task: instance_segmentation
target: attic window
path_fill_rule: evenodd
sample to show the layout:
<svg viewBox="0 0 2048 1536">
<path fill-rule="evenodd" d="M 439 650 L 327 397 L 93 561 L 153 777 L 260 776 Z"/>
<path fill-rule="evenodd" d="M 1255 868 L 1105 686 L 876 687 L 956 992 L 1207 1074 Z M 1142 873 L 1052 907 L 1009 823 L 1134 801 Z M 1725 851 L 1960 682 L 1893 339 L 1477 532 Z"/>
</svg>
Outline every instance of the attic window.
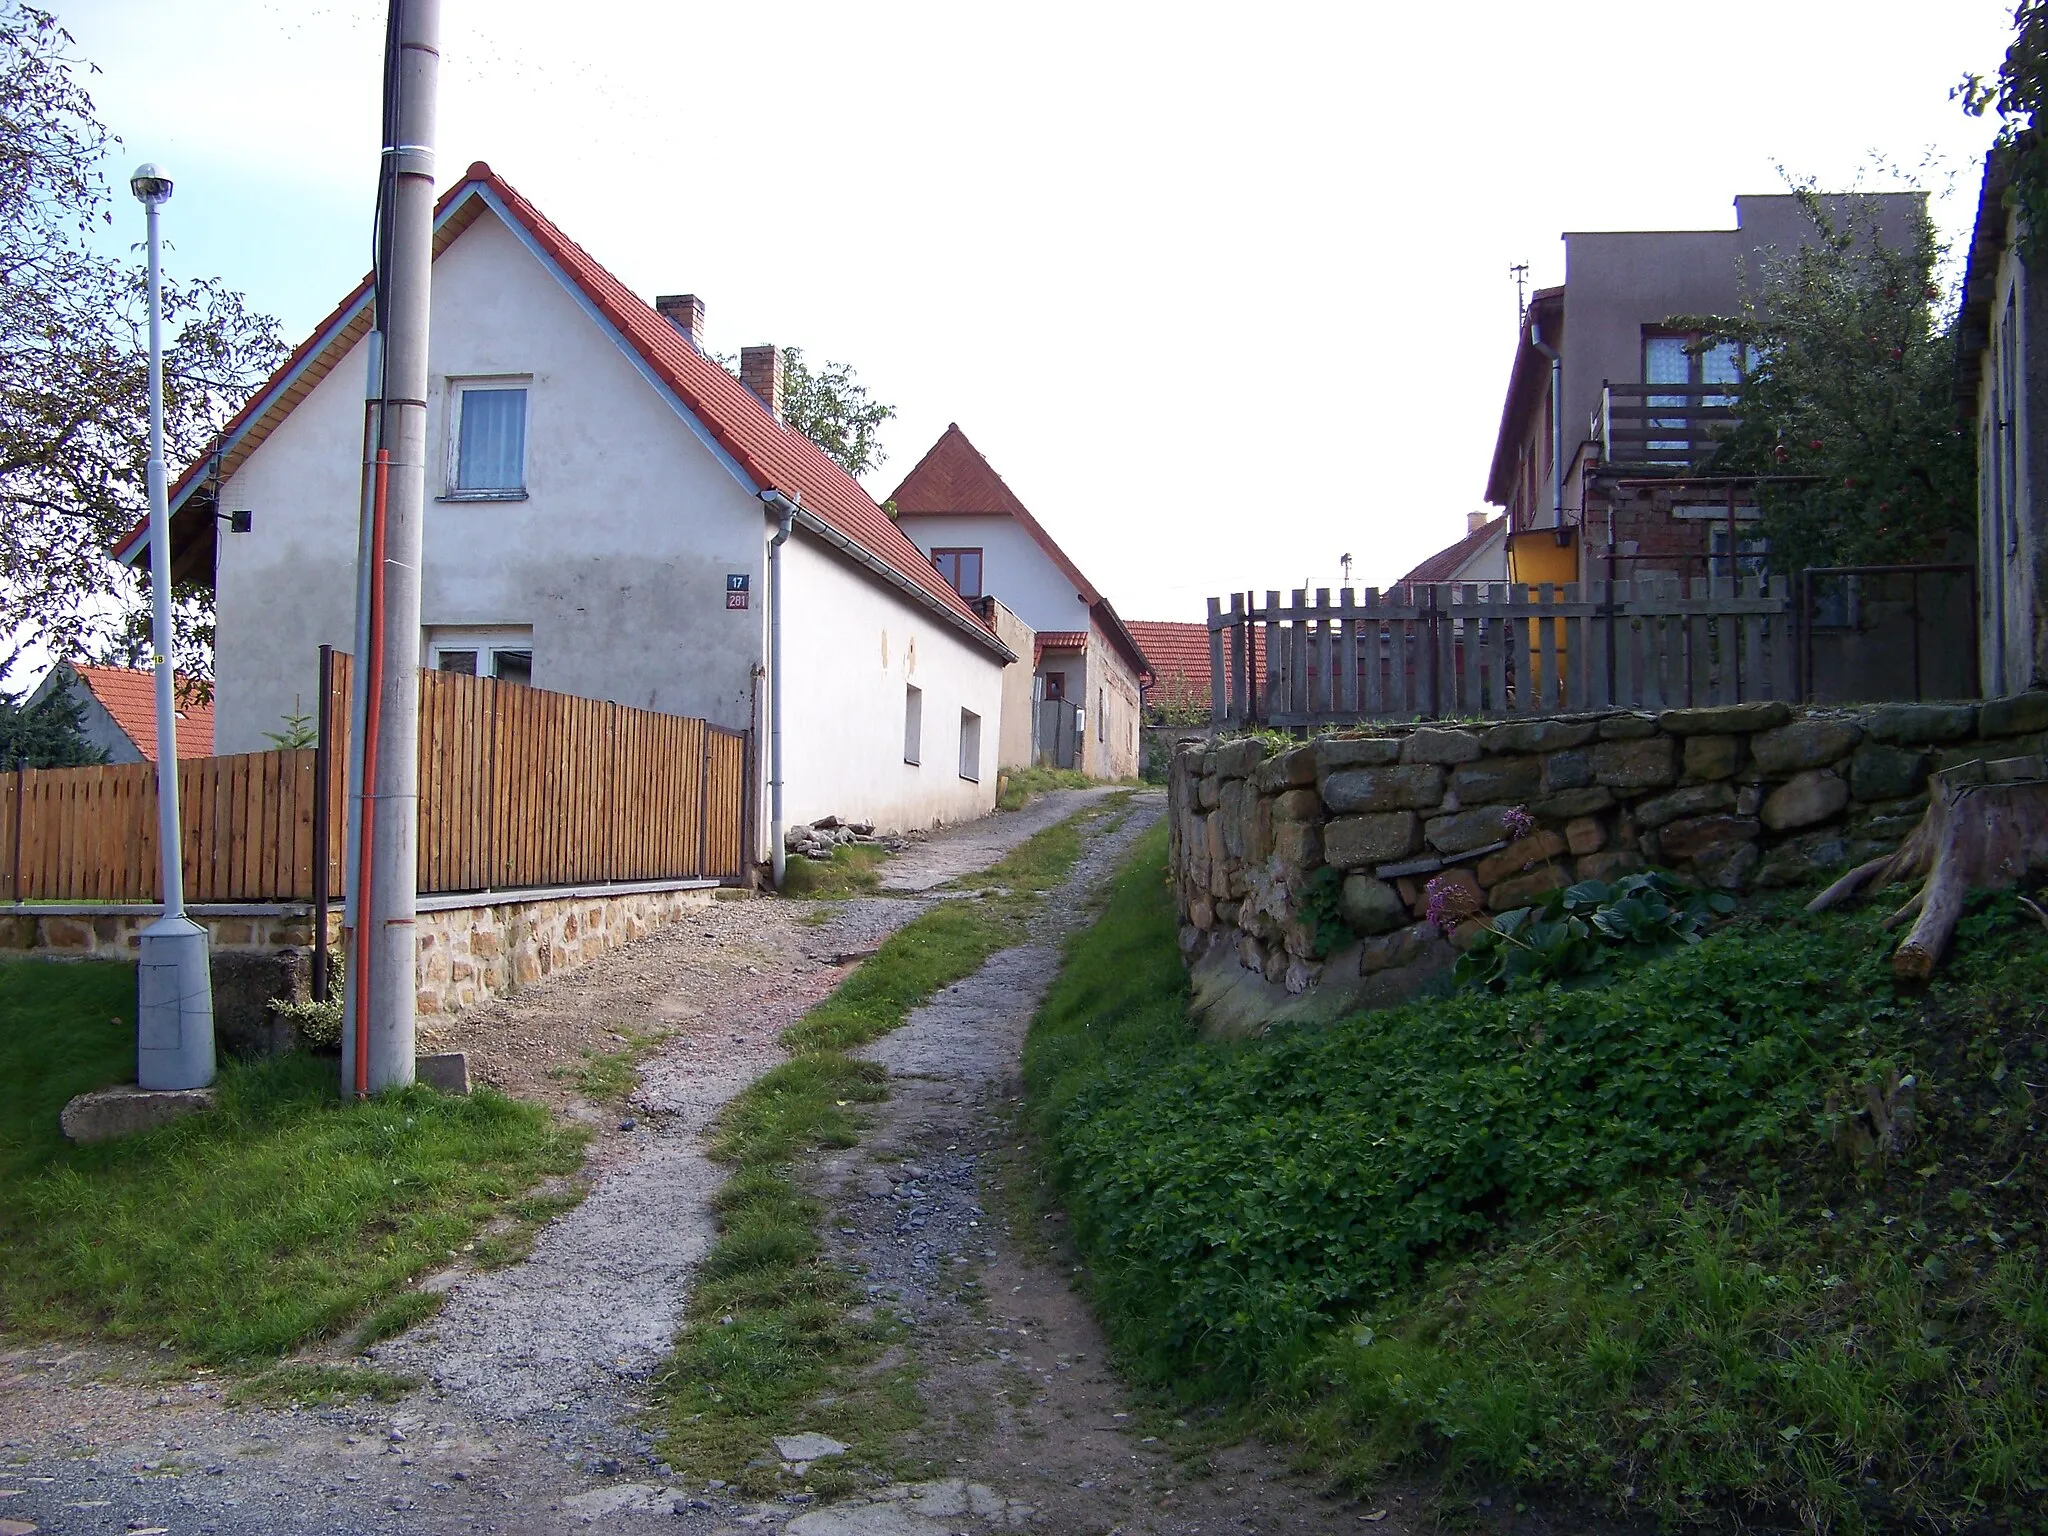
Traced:
<svg viewBox="0 0 2048 1536">
<path fill-rule="evenodd" d="M 522 499 L 526 494 L 524 479 L 527 391 L 523 384 L 489 383 L 466 384 L 451 383 L 451 402 L 455 419 L 450 448 L 449 499 Z"/>
<path fill-rule="evenodd" d="M 953 589 L 965 599 L 977 599 L 982 596 L 982 563 L 983 551 L 979 548 L 934 548 L 930 557 L 933 565 Z"/>
</svg>

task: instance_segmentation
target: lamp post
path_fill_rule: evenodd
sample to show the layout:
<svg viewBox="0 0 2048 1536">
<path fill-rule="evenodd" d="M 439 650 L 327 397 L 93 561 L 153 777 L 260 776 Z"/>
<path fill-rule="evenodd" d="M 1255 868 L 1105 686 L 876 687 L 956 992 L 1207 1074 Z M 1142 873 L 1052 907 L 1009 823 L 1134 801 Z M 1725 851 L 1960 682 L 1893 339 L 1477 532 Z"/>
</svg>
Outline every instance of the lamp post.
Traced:
<svg viewBox="0 0 2048 1536">
<path fill-rule="evenodd" d="M 191 1089 L 212 1083 L 216 1070 L 207 934 L 184 911 L 178 798 L 169 527 L 164 454 L 159 209 L 171 197 L 173 181 L 160 167 L 145 162 L 134 171 L 129 186 L 146 211 L 147 249 L 149 454 L 145 473 L 149 516 L 157 756 L 158 833 L 162 872 L 163 915 L 139 935 L 137 1045 L 139 1087 L 146 1089 Z"/>
</svg>

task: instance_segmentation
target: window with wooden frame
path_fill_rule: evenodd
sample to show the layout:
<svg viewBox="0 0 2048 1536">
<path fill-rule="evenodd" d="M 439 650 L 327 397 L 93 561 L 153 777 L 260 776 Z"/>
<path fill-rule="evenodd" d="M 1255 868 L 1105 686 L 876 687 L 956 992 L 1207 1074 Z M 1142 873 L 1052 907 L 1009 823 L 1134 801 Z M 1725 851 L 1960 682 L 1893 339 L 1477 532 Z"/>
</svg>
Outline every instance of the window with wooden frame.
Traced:
<svg viewBox="0 0 2048 1536">
<path fill-rule="evenodd" d="M 959 776 L 965 780 L 978 782 L 981 753 L 981 717 L 976 713 L 963 708 L 960 713 Z"/>
<path fill-rule="evenodd" d="M 930 556 L 933 566 L 961 597 L 976 600 L 983 595 L 982 586 L 983 551 L 979 548 L 935 548 Z"/>
</svg>

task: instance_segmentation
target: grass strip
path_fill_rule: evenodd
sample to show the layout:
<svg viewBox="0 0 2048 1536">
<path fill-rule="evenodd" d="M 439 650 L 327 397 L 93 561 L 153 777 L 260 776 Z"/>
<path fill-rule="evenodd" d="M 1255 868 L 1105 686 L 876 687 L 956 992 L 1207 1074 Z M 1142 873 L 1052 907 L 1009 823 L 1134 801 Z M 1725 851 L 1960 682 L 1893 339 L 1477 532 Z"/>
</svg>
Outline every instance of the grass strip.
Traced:
<svg viewBox="0 0 2048 1536">
<path fill-rule="evenodd" d="M 787 860 L 781 896 L 823 900 L 841 900 L 874 893 L 882 886 L 883 868 L 892 854 L 879 844 L 838 844 L 828 860 L 817 861 L 798 856 Z"/>
<path fill-rule="evenodd" d="M 756 1498 L 798 1488 L 773 1451 L 773 1436 L 816 1430 L 849 1444 L 848 1455 L 814 1463 L 801 1487 L 828 1496 L 916 1469 L 900 1462 L 893 1444 L 923 1417 L 915 1361 L 900 1349 L 901 1323 L 871 1306 L 857 1275 L 827 1259 L 819 1228 L 828 1213 L 801 1188 L 799 1166 L 813 1152 L 854 1146 L 868 1121 L 867 1107 L 887 1098 L 887 1069 L 846 1053 L 894 1029 L 938 990 L 974 972 L 990 955 L 1023 939 L 1025 920 L 1080 856 L 1091 832 L 1122 818 L 1128 795 L 1046 828 L 992 867 L 955 885 L 979 893 L 939 902 L 894 934 L 843 985 L 782 1035 L 794 1055 L 733 1098 L 715 1121 L 711 1155 L 731 1171 L 714 1202 L 719 1235 L 699 1271 L 671 1359 L 657 1382 L 663 1454 L 686 1480 L 721 1479 Z"/>
<path fill-rule="evenodd" d="M 30 1336 L 87 1335 L 168 1345 L 205 1362 L 228 1363 L 271 1359 L 308 1340 L 339 1334 L 370 1312 L 387 1331 L 397 1315 L 378 1308 L 418 1309 L 403 1289 L 417 1275 L 438 1267 L 537 1181 L 579 1167 L 584 1136 L 552 1125 L 545 1110 L 486 1091 L 455 1099 L 419 1087 L 354 1104 L 339 1098 L 333 1060 L 301 1054 L 222 1065 L 215 1109 L 149 1133 L 95 1146 L 71 1146 L 58 1131 L 58 1113 L 72 1094 L 133 1078 L 135 971 L 129 964 L 21 961 L 0 964 L 0 1245 L 8 1254 L 7 1283 L 0 1287 L 0 1328 Z"/>
<path fill-rule="evenodd" d="M 2005 897 L 1977 901 L 1947 972 L 1921 994 L 1894 988 L 1874 916 L 1770 911 L 1587 989 L 1453 995 L 1245 1043 L 1204 1043 L 1188 1023 L 1161 837 L 1144 840 L 1099 923 L 1077 937 L 1026 1047 L 1029 1104 L 1121 1362 L 1167 1396 L 1247 1411 L 1355 1486 L 1402 1468 L 1438 1468 L 1454 1490 L 1499 1483 L 1586 1500 L 1664 1529 L 1715 1521 L 1845 1533 L 1901 1529 L 2035 1529 L 2048 1496 L 2048 1265 L 2044 1265 L 2040 1095 L 2048 1081 L 2048 938 Z M 1903 1153 L 1873 1157 L 1862 1107 L 1911 1076 L 1917 1101 Z"/>
</svg>

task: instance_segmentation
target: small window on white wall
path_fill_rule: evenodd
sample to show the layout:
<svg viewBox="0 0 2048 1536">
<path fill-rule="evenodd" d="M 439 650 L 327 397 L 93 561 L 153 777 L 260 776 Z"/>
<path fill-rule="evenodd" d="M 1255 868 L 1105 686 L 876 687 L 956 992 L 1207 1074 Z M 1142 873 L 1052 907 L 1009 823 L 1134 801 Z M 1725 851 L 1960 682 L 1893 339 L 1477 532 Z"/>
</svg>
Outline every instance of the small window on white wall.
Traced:
<svg viewBox="0 0 2048 1536">
<path fill-rule="evenodd" d="M 981 747 L 981 716 L 963 708 L 960 715 L 959 773 L 962 779 L 978 782 Z"/>
<path fill-rule="evenodd" d="M 515 499 L 524 497 L 527 391 L 524 382 L 451 382 L 449 392 L 452 415 L 448 493 L 451 499 Z"/>
<path fill-rule="evenodd" d="M 921 761 L 922 691 L 914 685 L 906 685 L 904 740 L 904 760 L 907 764 L 918 765 Z"/>
</svg>

